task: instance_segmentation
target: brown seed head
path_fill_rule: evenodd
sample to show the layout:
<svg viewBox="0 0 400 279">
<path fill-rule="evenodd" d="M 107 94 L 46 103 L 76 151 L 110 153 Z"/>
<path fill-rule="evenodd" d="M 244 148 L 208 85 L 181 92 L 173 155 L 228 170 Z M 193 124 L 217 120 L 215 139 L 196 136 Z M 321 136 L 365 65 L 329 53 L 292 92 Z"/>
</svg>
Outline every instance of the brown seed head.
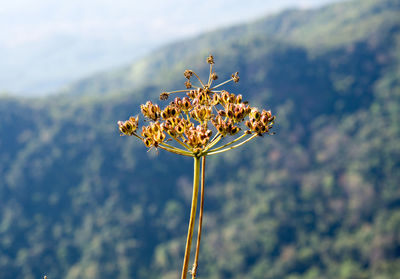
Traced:
<svg viewBox="0 0 400 279">
<path fill-rule="evenodd" d="M 166 92 L 162 92 L 159 97 L 161 101 L 162 100 L 167 100 L 169 96 L 170 95 Z"/>
<path fill-rule="evenodd" d="M 209 55 L 207 58 L 207 63 L 210 64 L 214 64 L 215 62 L 214 63 L 214 59 L 213 55 Z"/>
<path fill-rule="evenodd" d="M 189 70 L 185 70 L 184 73 L 185 78 L 190 79 L 192 77 L 193 73 L 193 71 Z"/>
<path fill-rule="evenodd" d="M 192 88 L 192 85 L 190 81 L 189 80 L 184 83 L 187 90 L 188 89 Z"/>
<path fill-rule="evenodd" d="M 236 83 L 239 82 L 239 73 L 238 72 L 234 72 L 236 73 L 232 74 L 232 76 L 231 76 L 233 81 Z"/>
<path fill-rule="evenodd" d="M 132 136 L 135 132 L 138 126 L 138 115 L 135 119 L 135 117 L 130 117 L 129 120 L 123 121 L 118 121 L 118 123 L 117 123 L 122 136 L 123 135 Z"/>
<path fill-rule="evenodd" d="M 265 133 L 269 133 L 274 123 L 275 117 L 268 111 L 250 107 L 247 102 L 244 102 L 241 94 L 236 95 L 223 90 L 218 90 L 214 91 L 210 85 L 212 81 L 218 78 L 217 74 L 211 71 L 214 69 L 210 66 L 211 73 L 209 77 L 209 82 L 204 85 L 200 88 L 193 90 L 190 80 L 195 73 L 190 70 L 185 70 L 184 75 L 187 80 L 185 83 L 186 90 L 179 90 L 171 92 L 172 93 L 186 92 L 186 96 L 176 98 L 162 110 L 159 106 L 149 101 L 140 106 L 142 112 L 145 117 L 153 121 L 147 126 L 142 126 L 141 137 L 136 133 L 138 126 L 138 117 L 131 117 L 125 121 L 118 121 L 118 127 L 122 135 L 126 135 L 130 136 L 134 135 L 140 137 L 146 146 L 150 148 L 154 147 L 157 148 L 165 141 L 173 140 L 182 141 L 187 145 L 190 152 L 196 156 L 206 147 L 210 140 L 213 131 L 208 130 L 209 120 L 222 137 L 235 135 L 240 132 L 241 123 L 244 122 L 244 134 L 253 134 L 261 136 Z M 161 100 L 167 100 L 170 94 L 167 92 L 163 92 L 159 95 Z M 237 71 L 231 77 L 230 81 L 239 82 L 239 75 Z M 210 65 L 214 64 L 214 58 L 211 54 L 206 60 Z M 195 127 L 194 121 L 201 123 Z M 167 140 L 167 136 L 172 137 Z"/>
</svg>

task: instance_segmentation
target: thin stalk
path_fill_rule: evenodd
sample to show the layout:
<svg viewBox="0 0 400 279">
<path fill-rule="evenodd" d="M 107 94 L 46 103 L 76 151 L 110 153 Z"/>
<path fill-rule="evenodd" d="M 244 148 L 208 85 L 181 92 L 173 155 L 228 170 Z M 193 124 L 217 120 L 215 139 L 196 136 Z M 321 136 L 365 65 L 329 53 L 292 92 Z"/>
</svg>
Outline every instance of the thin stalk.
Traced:
<svg viewBox="0 0 400 279">
<path fill-rule="evenodd" d="M 218 135 L 220 136 L 214 138 L 204 149 L 202 153 L 205 153 L 206 152 L 214 146 L 220 141 L 223 136 L 222 135 Z"/>
<path fill-rule="evenodd" d="M 167 92 L 165 92 L 169 95 L 175 93 L 187 92 L 190 90 L 188 89 L 181 89 L 183 90 L 178 90 Z"/>
<path fill-rule="evenodd" d="M 189 261 L 190 256 L 191 244 L 193 235 L 197 204 L 198 194 L 199 182 L 200 162 L 200 158 L 198 157 L 194 157 L 194 166 L 193 187 L 192 200 L 190 218 L 188 229 L 185 253 L 182 270 L 181 279 L 186 279 L 187 277 Z"/>
<path fill-rule="evenodd" d="M 137 137 L 138 139 L 142 140 L 144 139 L 135 133 L 133 133 L 133 136 Z M 121 133 L 121 135 L 122 135 L 122 134 Z"/>
<path fill-rule="evenodd" d="M 169 135 L 174 139 L 181 145 L 186 149 L 189 150 L 191 150 L 191 148 L 180 140 L 175 136 L 168 132 Z"/>
<path fill-rule="evenodd" d="M 161 145 L 158 146 L 158 147 L 165 150 L 170 152 L 173 153 L 184 156 L 193 157 L 193 154 L 189 153 L 185 153 L 178 151 L 174 149 L 169 148 Z"/>
<path fill-rule="evenodd" d="M 208 82 L 208 87 L 211 88 L 212 81 L 211 77 L 212 73 L 212 65 L 214 64 L 210 64 L 210 70 Z"/>
<path fill-rule="evenodd" d="M 205 85 L 204 84 L 198 75 L 193 71 L 192 70 L 193 73 L 196 77 L 204 89 Z"/>
<path fill-rule="evenodd" d="M 228 83 L 233 80 L 232 78 L 215 86 L 210 89 L 211 90 L 213 90 L 227 83 Z"/>
<path fill-rule="evenodd" d="M 204 205 L 204 194 L 205 174 L 205 163 L 206 157 L 204 156 L 202 157 L 201 176 L 201 181 L 200 208 L 199 217 L 198 232 L 196 246 L 195 257 L 193 266 L 192 271 L 192 279 L 196 278 L 197 269 L 198 265 L 198 261 L 200 245 L 202 228 L 203 211 Z"/>
<path fill-rule="evenodd" d="M 257 136 L 259 135 L 255 134 L 254 135 L 240 143 L 236 145 L 232 146 L 229 147 L 221 150 L 212 150 L 208 152 L 207 152 L 203 155 L 212 155 L 225 152 L 226 151 L 236 148 L 246 143 L 251 140 Z"/>
<path fill-rule="evenodd" d="M 160 145 L 161 145 L 168 148 L 175 150 L 179 152 L 189 154 L 193 154 L 193 153 L 186 150 L 181 149 L 171 145 L 167 144 L 164 142 L 160 143 Z"/>
<path fill-rule="evenodd" d="M 239 137 L 226 144 L 212 150 L 209 152 L 214 152 L 221 149 L 233 144 L 234 143 L 240 140 L 244 137 L 248 135 L 246 134 L 244 134 Z"/>
</svg>

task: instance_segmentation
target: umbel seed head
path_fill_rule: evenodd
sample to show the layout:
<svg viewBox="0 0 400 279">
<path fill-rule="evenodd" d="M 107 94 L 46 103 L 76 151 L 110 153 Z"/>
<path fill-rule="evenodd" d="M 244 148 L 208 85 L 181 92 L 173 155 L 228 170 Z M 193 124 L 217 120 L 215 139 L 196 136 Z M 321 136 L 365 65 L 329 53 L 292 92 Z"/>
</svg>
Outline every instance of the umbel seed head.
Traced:
<svg viewBox="0 0 400 279">
<path fill-rule="evenodd" d="M 158 105 L 148 101 L 140 106 L 141 112 L 145 120 L 140 133 L 137 133 L 139 122 L 139 116 L 131 117 L 125 121 L 118 121 L 118 127 L 121 135 L 134 136 L 138 138 L 149 148 L 160 148 L 181 155 L 199 157 L 224 152 L 242 145 L 256 137 L 265 134 L 271 134 L 270 131 L 273 127 L 275 119 L 270 110 L 261 110 L 250 106 L 248 102 L 244 102 L 241 94 L 237 95 L 221 89 L 222 86 L 231 81 L 235 83 L 239 82 L 239 75 L 236 71 L 228 80 L 216 85 L 212 83 L 218 79 L 217 74 L 213 71 L 214 57 L 211 55 L 207 57 L 207 62 L 210 66 L 210 72 L 207 83 L 203 82 L 193 70 L 185 70 L 184 75 L 186 79 L 185 89 L 161 93 L 159 97 L 163 101 L 168 99 L 170 94 L 182 94 L 182 97 L 177 97 L 162 109 Z M 231 136 L 237 136 L 232 141 L 219 146 L 216 146 L 222 138 L 227 138 Z"/>
</svg>

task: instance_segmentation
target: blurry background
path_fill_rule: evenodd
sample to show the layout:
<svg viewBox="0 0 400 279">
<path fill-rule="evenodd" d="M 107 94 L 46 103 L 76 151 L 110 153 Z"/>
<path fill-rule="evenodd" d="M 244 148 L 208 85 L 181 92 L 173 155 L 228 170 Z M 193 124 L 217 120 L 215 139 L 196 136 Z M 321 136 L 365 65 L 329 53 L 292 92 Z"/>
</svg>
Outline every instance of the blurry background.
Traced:
<svg viewBox="0 0 400 279">
<path fill-rule="evenodd" d="M 0 70 L 0 90 L 22 95 L 41 95 L 57 91 L 72 81 L 96 72 L 105 70 L 125 64 L 148 53 L 163 44 L 229 25 L 241 23 L 289 7 L 297 7 L 304 8 L 317 6 L 335 0 L 269 1 L 253 0 L 245 2 L 239 1 L 186 1 L 175 0 L 166 2 L 161 0 L 145 1 L 130 1 L 126 0 L 110 1 L 105 0 L 65 1 L 38 0 L 33 2 L 29 0 L 5 1 L 0 8 Z"/>
<path fill-rule="evenodd" d="M 115 123 L 139 112 L 139 105 L 149 99 L 157 103 L 160 91 L 183 88 L 183 71 L 189 67 L 205 77 L 209 73 L 205 58 L 211 53 L 215 55 L 217 72 L 221 80 L 229 78 L 232 72 L 240 71 L 240 83 L 227 87 L 231 92 L 243 94 L 250 102 L 271 110 L 277 117 L 274 136 L 263 137 L 241 148 L 208 159 L 204 225 L 198 278 L 291 278 L 400 278 L 400 79 L 400 2 L 396 0 L 353 0 L 318 6 L 322 1 L 283 1 L 280 7 L 268 1 L 231 2 L 228 7 L 217 1 L 199 6 L 189 1 L 166 4 L 148 1 L 148 5 L 119 1 L 73 2 L 65 3 L 17 1 L 0 6 L 0 81 L 0 87 L 4 92 L 0 98 L 0 278 L 97 278 L 178 278 L 184 250 L 191 195 L 192 160 L 161 152 L 149 152 L 135 139 L 120 136 Z"/>
</svg>

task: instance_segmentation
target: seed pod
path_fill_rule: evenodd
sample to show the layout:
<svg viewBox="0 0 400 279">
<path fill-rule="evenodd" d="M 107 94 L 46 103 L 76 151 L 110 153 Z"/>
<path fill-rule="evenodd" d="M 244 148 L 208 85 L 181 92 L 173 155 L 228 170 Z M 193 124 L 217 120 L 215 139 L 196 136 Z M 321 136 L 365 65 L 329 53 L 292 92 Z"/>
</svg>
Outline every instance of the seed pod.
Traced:
<svg viewBox="0 0 400 279">
<path fill-rule="evenodd" d="M 220 97 L 218 93 L 215 93 L 213 96 L 213 101 L 214 105 L 218 104 L 220 101 Z"/>
<path fill-rule="evenodd" d="M 170 95 L 166 92 L 162 92 L 159 97 L 161 101 L 162 100 L 167 100 L 169 96 Z"/>
<path fill-rule="evenodd" d="M 253 127 L 250 121 L 246 121 L 245 124 L 250 130 L 253 130 Z"/>
<path fill-rule="evenodd" d="M 145 138 L 143 141 L 146 146 L 147 147 L 149 148 L 150 147 L 154 144 L 154 140 L 153 139 L 149 137 L 150 138 Z"/>
<path fill-rule="evenodd" d="M 184 73 L 185 78 L 190 79 L 193 74 L 193 71 L 189 70 L 185 70 Z"/>
<path fill-rule="evenodd" d="M 189 80 L 184 83 L 184 84 L 187 89 L 193 88 L 192 87 L 192 85 L 190 81 Z"/>
<path fill-rule="evenodd" d="M 238 133 L 240 130 L 240 128 L 236 126 L 235 126 L 231 129 L 230 134 L 230 135 L 234 135 Z"/>
</svg>

